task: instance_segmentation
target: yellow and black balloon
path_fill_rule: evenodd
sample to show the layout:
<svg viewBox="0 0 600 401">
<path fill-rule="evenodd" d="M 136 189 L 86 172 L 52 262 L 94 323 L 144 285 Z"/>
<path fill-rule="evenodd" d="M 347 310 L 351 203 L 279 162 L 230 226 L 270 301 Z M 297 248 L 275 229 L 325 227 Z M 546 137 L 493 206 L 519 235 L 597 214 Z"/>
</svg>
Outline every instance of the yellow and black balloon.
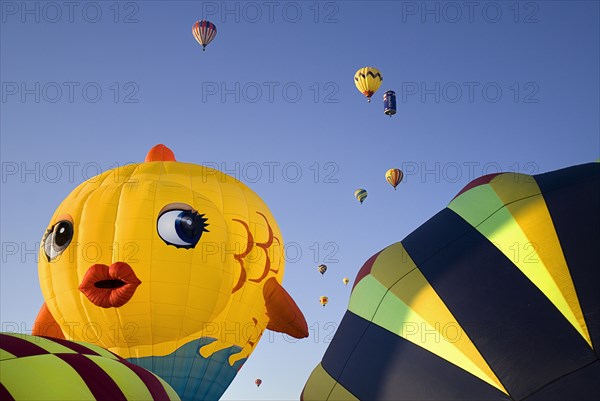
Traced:
<svg viewBox="0 0 600 401">
<path fill-rule="evenodd" d="M 372 96 L 379 88 L 383 80 L 382 74 L 377 68 L 371 67 L 362 67 L 355 73 L 354 80 L 355 85 L 358 90 L 367 97 L 368 102 L 370 102 Z"/>
<path fill-rule="evenodd" d="M 183 400 L 215 400 L 220 397 L 255 348 L 265 329 L 283 332 L 297 338 L 308 337 L 307 323 L 296 304 L 281 285 L 284 271 L 283 240 L 275 219 L 264 202 L 249 188 L 233 177 L 203 166 L 176 161 L 173 152 L 163 145 L 157 145 L 148 152 L 145 162 L 112 169 L 79 185 L 57 208 L 43 237 L 39 257 L 39 279 L 45 302 L 37 318 L 34 333 L 94 343 L 159 375 L 173 387 Z"/>
<path fill-rule="evenodd" d="M 301 400 L 531 400 L 600 399 L 600 263 L 600 163 L 589 163 L 534 176 L 512 173 L 491 174 L 472 181 L 441 211 L 401 241 L 387 247 L 368 259 L 357 275 L 346 313 L 320 364 L 314 369 L 303 390 Z"/>
</svg>

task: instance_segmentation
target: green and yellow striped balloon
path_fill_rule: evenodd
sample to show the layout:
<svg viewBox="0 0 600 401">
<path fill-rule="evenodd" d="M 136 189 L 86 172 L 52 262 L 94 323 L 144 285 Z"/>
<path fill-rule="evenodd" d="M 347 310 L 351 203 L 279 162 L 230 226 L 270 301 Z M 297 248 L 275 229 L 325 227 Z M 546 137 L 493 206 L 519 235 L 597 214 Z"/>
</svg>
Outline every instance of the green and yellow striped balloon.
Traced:
<svg viewBox="0 0 600 401">
<path fill-rule="evenodd" d="M 441 211 L 402 240 L 387 247 L 367 260 L 357 275 L 347 311 L 321 362 L 313 371 L 303 390 L 301 400 L 512 400 L 598 400 L 600 394 L 600 163 L 591 163 L 533 176 L 512 173 L 492 174 L 473 180 Z"/>
<path fill-rule="evenodd" d="M 174 390 L 163 380 L 154 374 L 96 345 L 53 338 L 12 333 L 0 333 L 0 399 L 4 401 L 19 400 L 50 400 L 73 401 L 92 400 L 105 401 L 150 400 L 163 401 L 180 399 Z"/>
</svg>

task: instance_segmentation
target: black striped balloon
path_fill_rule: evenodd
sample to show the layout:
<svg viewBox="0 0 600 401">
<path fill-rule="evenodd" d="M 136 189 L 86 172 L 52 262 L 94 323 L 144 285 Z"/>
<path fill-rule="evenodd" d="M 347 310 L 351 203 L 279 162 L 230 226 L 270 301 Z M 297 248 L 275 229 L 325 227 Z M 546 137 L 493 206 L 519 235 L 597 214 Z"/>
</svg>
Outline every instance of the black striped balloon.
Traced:
<svg viewBox="0 0 600 401">
<path fill-rule="evenodd" d="M 472 181 L 445 208 L 406 237 L 375 254 L 364 264 L 357 275 L 347 311 L 324 356 L 307 381 L 301 400 L 510 400 L 514 401 L 565 400 L 600 400 L 600 163 L 590 163 L 534 176 L 513 173 L 491 174 Z"/>
</svg>

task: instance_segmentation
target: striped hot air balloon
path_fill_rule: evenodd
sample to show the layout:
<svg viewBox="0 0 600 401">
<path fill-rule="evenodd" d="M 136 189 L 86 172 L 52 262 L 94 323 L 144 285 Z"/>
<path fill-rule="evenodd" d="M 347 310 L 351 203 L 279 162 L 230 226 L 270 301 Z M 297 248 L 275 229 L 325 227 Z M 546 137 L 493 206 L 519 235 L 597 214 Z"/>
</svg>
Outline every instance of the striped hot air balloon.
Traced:
<svg viewBox="0 0 600 401">
<path fill-rule="evenodd" d="M 473 180 L 441 211 L 402 240 L 373 255 L 360 270 L 356 278 L 346 313 L 320 364 L 314 369 L 303 390 L 301 400 L 537 400 L 600 400 L 600 262 L 600 163 L 591 163 L 533 176 L 512 173 L 492 174 Z"/>
<path fill-rule="evenodd" d="M 327 270 L 327 266 L 324 264 L 322 264 L 318 266 L 318 270 L 321 275 L 325 275 L 324 274 Z"/>
<path fill-rule="evenodd" d="M 397 185 L 401 182 L 403 178 L 403 174 L 402 170 L 394 168 L 387 170 L 387 171 L 385 176 L 388 183 L 393 186 L 394 190 L 396 190 Z"/>
<path fill-rule="evenodd" d="M 217 30 L 215 25 L 209 21 L 205 20 L 199 20 L 194 23 L 192 30 L 193 35 L 200 45 L 202 45 L 203 51 L 205 51 L 206 46 L 214 39 L 217 33 Z"/>
<path fill-rule="evenodd" d="M 122 400 L 180 400 L 177 394 L 163 379 L 143 368 L 133 364 L 118 356 L 96 345 L 53 338 L 12 333 L 0 333 L 0 399 L 7 401 L 14 400 Z"/>
<path fill-rule="evenodd" d="M 354 194 L 355 198 L 362 204 L 364 200 L 365 200 L 367 196 L 367 191 L 364 189 L 360 188 L 356 190 Z"/>
<path fill-rule="evenodd" d="M 372 96 L 379 88 L 383 80 L 382 75 L 379 70 L 373 67 L 365 67 L 359 69 L 355 74 L 354 79 L 355 85 L 360 92 L 364 94 L 367 98 L 368 102 L 370 102 Z"/>
</svg>

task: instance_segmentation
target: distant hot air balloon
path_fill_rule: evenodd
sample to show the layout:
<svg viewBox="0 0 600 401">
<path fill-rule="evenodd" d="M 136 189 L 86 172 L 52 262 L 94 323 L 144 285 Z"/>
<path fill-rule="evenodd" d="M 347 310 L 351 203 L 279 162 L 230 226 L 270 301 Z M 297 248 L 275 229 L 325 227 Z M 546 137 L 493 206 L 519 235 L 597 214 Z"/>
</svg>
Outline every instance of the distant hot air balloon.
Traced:
<svg viewBox="0 0 600 401">
<path fill-rule="evenodd" d="M 343 280 L 342 280 L 345 285 L 347 285 L 349 283 L 349 279 L 346 277 L 344 277 Z"/>
<path fill-rule="evenodd" d="M 360 188 L 356 190 L 354 195 L 356 199 L 360 201 L 361 205 L 363 202 L 365 198 L 366 200 L 367 195 L 367 191 L 364 189 Z"/>
<path fill-rule="evenodd" d="M 355 84 L 358 90 L 366 96 L 369 102 L 372 95 L 377 91 L 380 86 L 383 79 L 380 71 L 373 67 L 365 67 L 358 70 L 355 74 L 354 78 Z"/>
<path fill-rule="evenodd" d="M 392 115 L 396 114 L 396 96 L 394 91 L 390 90 L 389 90 L 384 93 L 383 97 L 384 109 L 384 114 L 385 114 L 391 117 Z"/>
<path fill-rule="evenodd" d="M 321 296 L 320 298 L 320 302 L 323 307 L 328 303 L 328 297 L 326 296 Z"/>
<path fill-rule="evenodd" d="M 323 264 L 322 264 L 318 266 L 318 271 L 323 275 L 327 270 L 327 266 Z"/>
<path fill-rule="evenodd" d="M 205 51 L 206 46 L 214 39 L 217 33 L 217 30 L 215 25 L 209 21 L 205 20 L 200 20 L 195 22 L 193 26 L 192 31 L 193 35 L 198 42 L 203 47 L 203 51 Z"/>
<path fill-rule="evenodd" d="M 403 178 L 403 174 L 402 170 L 394 168 L 387 170 L 386 175 L 386 179 L 389 184 L 393 186 L 394 190 L 396 190 L 397 185 L 401 182 Z"/>
<path fill-rule="evenodd" d="M 262 380 L 259 378 L 255 380 L 255 383 L 258 388 L 262 383 Z"/>
</svg>

